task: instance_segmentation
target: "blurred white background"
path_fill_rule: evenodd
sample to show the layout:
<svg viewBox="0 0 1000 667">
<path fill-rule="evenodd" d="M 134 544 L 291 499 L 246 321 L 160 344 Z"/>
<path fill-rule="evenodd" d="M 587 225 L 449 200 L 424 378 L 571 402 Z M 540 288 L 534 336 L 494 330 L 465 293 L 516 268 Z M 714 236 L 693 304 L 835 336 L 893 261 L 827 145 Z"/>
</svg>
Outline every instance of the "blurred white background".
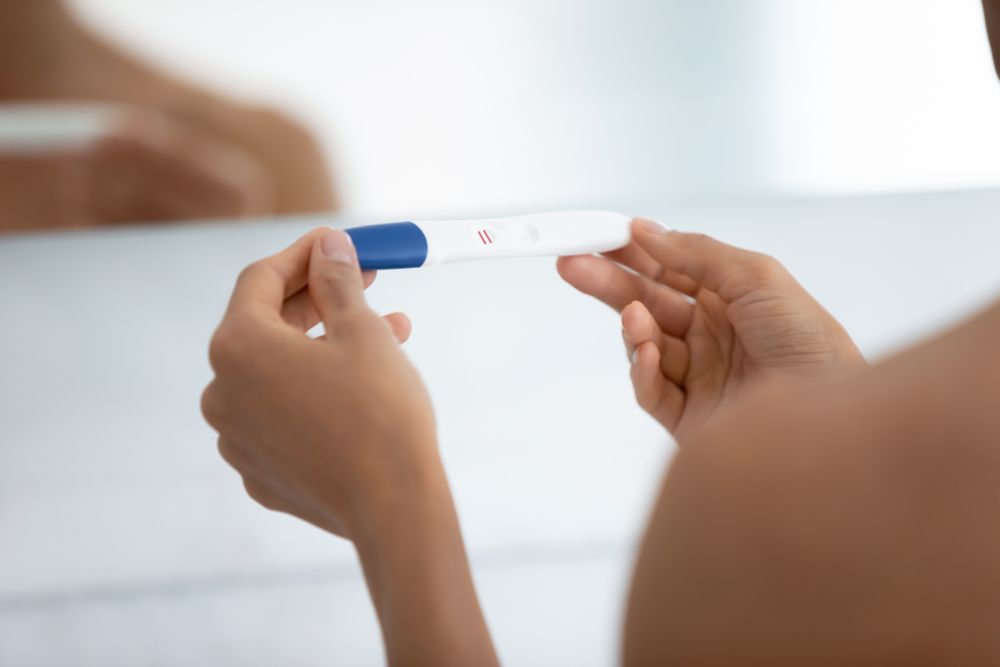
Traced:
<svg viewBox="0 0 1000 667">
<path fill-rule="evenodd" d="M 981 186 L 1000 182 L 1000 88 L 992 69 L 979 0 L 286 0 L 76 0 L 75 4 L 99 28 L 131 48 L 221 90 L 284 104 L 317 130 L 334 157 L 349 211 L 378 216 L 596 205 L 606 201 L 769 191 L 831 193 Z"/>
</svg>

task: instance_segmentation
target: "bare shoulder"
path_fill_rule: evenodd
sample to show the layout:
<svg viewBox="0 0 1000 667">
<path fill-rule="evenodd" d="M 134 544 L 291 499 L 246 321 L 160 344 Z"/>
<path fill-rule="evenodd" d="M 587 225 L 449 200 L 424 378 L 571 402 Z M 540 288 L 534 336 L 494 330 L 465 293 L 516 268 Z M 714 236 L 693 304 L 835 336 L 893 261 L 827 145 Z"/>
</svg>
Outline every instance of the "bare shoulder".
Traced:
<svg viewBox="0 0 1000 667">
<path fill-rule="evenodd" d="M 740 405 L 685 444 L 662 487 L 641 549 L 629 605 L 625 642 L 626 663 L 729 664 L 863 664 L 910 663 L 987 664 L 1000 659 L 1000 533 L 994 529 L 1000 510 L 1000 350 L 1000 310 L 999 306 L 925 344 L 866 369 L 804 385 L 770 387 Z"/>
</svg>

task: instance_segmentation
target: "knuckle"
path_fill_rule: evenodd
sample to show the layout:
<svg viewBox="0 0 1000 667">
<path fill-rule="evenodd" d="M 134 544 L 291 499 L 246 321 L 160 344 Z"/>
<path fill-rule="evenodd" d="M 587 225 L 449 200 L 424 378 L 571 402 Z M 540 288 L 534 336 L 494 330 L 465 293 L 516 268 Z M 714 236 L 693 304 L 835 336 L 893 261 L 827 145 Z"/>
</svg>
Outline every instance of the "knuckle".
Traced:
<svg viewBox="0 0 1000 667">
<path fill-rule="evenodd" d="M 644 387 L 637 379 L 635 371 L 632 372 L 632 383 L 634 395 L 637 404 L 644 410 L 649 412 L 653 409 L 655 401 L 652 400 L 651 394 L 646 387 Z"/>
<path fill-rule="evenodd" d="M 223 322 L 214 333 L 209 343 L 208 357 L 210 365 L 217 374 L 228 374 L 239 368 L 244 368 L 249 349 L 258 344 L 264 335 L 259 319 L 256 314 L 246 309 L 239 309 L 228 314 Z"/>
<path fill-rule="evenodd" d="M 717 254 L 721 245 L 719 241 L 713 237 L 707 234 L 699 232 L 683 232 L 681 238 L 678 239 L 680 248 L 684 251 L 698 257 L 712 257 Z"/>
<path fill-rule="evenodd" d="M 245 282 L 252 279 L 257 276 L 263 271 L 268 270 L 263 260 L 257 260 L 243 268 L 240 272 L 237 279 L 237 283 Z"/>
<path fill-rule="evenodd" d="M 200 408 L 203 416 L 208 424 L 215 428 L 222 422 L 222 415 L 221 402 L 218 395 L 218 389 L 213 381 L 202 393 L 200 403 Z"/>
<path fill-rule="evenodd" d="M 244 488 L 249 497 L 259 504 L 267 509 L 276 509 L 276 504 L 273 496 L 262 483 L 255 479 L 245 476 L 243 478 Z"/>
<path fill-rule="evenodd" d="M 242 481 L 245 491 L 250 498 L 260 503 L 259 499 L 262 495 L 261 485 L 255 480 L 244 475 Z"/>
<path fill-rule="evenodd" d="M 213 335 L 209 345 L 209 363 L 215 372 L 221 372 L 231 367 L 239 352 L 239 338 L 232 333 L 231 327 L 223 325 Z"/>
<path fill-rule="evenodd" d="M 648 413 L 652 413 L 657 406 L 656 401 L 650 396 L 649 392 L 643 390 L 636 386 L 635 389 L 635 395 L 637 403 L 642 409 Z"/>
<path fill-rule="evenodd" d="M 235 469 L 238 469 L 238 461 L 235 450 L 232 447 L 224 438 L 220 437 L 218 440 L 217 448 L 220 456 L 225 462 Z"/>
<path fill-rule="evenodd" d="M 686 233 L 688 244 L 696 248 L 703 248 L 714 245 L 716 243 L 715 239 L 706 234 L 698 232 Z"/>
<path fill-rule="evenodd" d="M 220 328 L 213 335 L 209 343 L 208 354 L 209 362 L 213 370 L 217 371 L 225 364 L 225 360 L 228 353 L 227 345 Z"/>
<path fill-rule="evenodd" d="M 748 275 L 758 283 L 763 286 L 771 284 L 780 280 L 788 273 L 782 264 L 772 256 L 761 253 L 752 253 L 748 263 Z"/>
<path fill-rule="evenodd" d="M 220 329 L 223 336 L 223 342 L 227 349 L 233 352 L 241 352 L 245 349 L 247 341 L 255 338 L 262 331 L 260 315 L 250 307 L 243 306 L 228 314 Z"/>
</svg>

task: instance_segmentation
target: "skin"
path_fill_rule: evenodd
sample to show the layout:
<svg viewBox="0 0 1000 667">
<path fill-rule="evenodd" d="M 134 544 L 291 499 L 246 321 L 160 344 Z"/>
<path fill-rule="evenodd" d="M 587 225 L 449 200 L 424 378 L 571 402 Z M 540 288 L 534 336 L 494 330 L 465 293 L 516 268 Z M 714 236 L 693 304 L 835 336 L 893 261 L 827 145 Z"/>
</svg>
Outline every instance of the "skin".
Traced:
<svg viewBox="0 0 1000 667">
<path fill-rule="evenodd" d="M 1000 303 L 924 344 L 868 367 L 841 326 L 772 259 L 696 235 L 668 232 L 640 220 L 628 248 L 605 257 L 563 258 L 557 267 L 567 281 L 620 311 L 635 393 L 641 405 L 677 436 L 681 448 L 661 487 L 639 552 L 624 624 L 623 661 L 626 665 L 979 665 L 1000 663 L 1000 531 L 1000 412 Z M 290 513 L 355 542 L 379 616 L 390 664 L 496 664 L 496 656 L 476 598 L 437 445 L 425 388 L 396 344 L 410 328 L 398 313 L 384 323 L 364 305 L 361 275 L 341 233 L 318 230 L 287 250 L 246 270 L 210 349 L 216 377 L 203 397 L 203 412 L 220 434 L 220 452 L 241 474 L 251 496 L 267 507 Z M 309 340 L 303 332 L 321 318 L 329 332 L 323 340 Z M 331 261 L 323 243 L 342 248 Z M 996 7 L 986 3 L 992 34 Z"/>
<path fill-rule="evenodd" d="M 786 378 L 758 387 L 686 438 L 660 490 L 639 555 L 628 605 L 623 648 L 625 664 L 760 665 L 982 665 L 1000 662 L 1000 536 L 995 529 L 1000 503 L 1000 420 L 995 409 L 1000 392 L 1000 302 L 935 339 L 871 367 L 859 366 L 797 380 Z M 1000 2 L 983 3 L 995 59 L 1000 73 Z"/>
<path fill-rule="evenodd" d="M 388 327 L 364 305 L 361 280 L 352 250 L 339 262 L 324 259 L 323 242 L 347 243 L 342 232 L 316 230 L 285 251 L 249 267 L 239 279 L 228 311 L 213 339 L 209 354 L 216 376 L 202 398 L 206 420 L 220 432 L 219 452 L 242 476 L 249 494 L 266 507 L 290 513 L 355 543 L 380 618 L 390 664 L 493 664 L 497 659 L 479 608 L 437 447 L 431 407 L 423 385 L 390 334 L 402 340 L 410 325 L 401 314 L 390 315 Z M 617 307 L 625 304 L 626 347 L 638 350 L 631 370 L 639 401 L 673 428 L 696 429 L 746 391 L 775 379 L 864 365 L 841 326 L 773 260 L 697 235 L 665 232 L 660 226 L 639 220 L 633 227 L 633 243 L 610 258 L 566 258 L 558 266 L 569 282 Z M 323 340 L 310 340 L 304 333 L 322 319 L 328 333 Z M 685 355 L 685 373 L 672 371 L 674 355 Z M 771 345 L 768 338 L 781 335 L 785 345 Z M 661 396 L 681 396 L 667 406 Z M 650 277 L 628 273 L 626 264 Z M 684 293 L 658 280 L 684 288 Z"/>
<path fill-rule="evenodd" d="M 661 489 L 637 563 L 625 625 L 624 664 L 743 665 L 985 665 L 1000 662 L 1000 535 L 995 528 L 1000 506 L 1000 419 L 995 408 L 1000 394 L 1000 307 L 999 303 L 967 323 L 927 343 L 866 369 L 762 387 L 686 440 Z"/>
<path fill-rule="evenodd" d="M 61 2 L 54 0 L 0 0 L 0 102 L 29 100 L 34 102 L 97 101 L 122 105 L 129 111 L 108 134 L 87 148 L 37 155 L 0 154 L 0 232 L 45 229 L 91 227 L 103 224 L 330 211 L 338 207 L 329 171 L 319 146 L 306 130 L 280 113 L 239 103 L 205 91 L 126 54 L 81 26 Z"/>
<path fill-rule="evenodd" d="M 781 377 L 803 377 L 865 362 L 843 327 L 815 301 L 774 258 L 742 250 L 699 234 L 676 234 L 652 221 L 639 221 L 634 227 L 635 243 L 604 256 L 561 257 L 557 266 L 563 278 L 578 289 L 606 303 L 621 314 L 623 337 L 632 366 L 631 377 L 638 403 L 680 440 L 755 386 Z"/>
<path fill-rule="evenodd" d="M 1000 0 L 984 0 L 983 2 L 986 25 L 992 49 L 992 53 L 994 62 L 998 75 L 1000 75 L 1000 48 L 997 47 L 1000 45 Z"/>
<path fill-rule="evenodd" d="M 433 412 L 423 383 L 397 344 L 409 335 L 409 321 L 399 313 L 381 319 L 364 304 L 364 283 L 350 239 L 344 232 L 318 229 L 283 252 L 248 267 L 239 278 L 227 313 L 212 341 L 209 358 L 217 376 L 203 394 L 202 408 L 207 421 L 220 432 L 219 453 L 240 473 L 250 496 L 269 509 L 288 512 L 354 542 L 384 634 L 390 664 L 481 665 L 498 664 L 476 596 L 452 499 L 437 449 Z M 322 320 L 327 334 L 320 340 L 309 339 L 304 332 Z"/>
</svg>

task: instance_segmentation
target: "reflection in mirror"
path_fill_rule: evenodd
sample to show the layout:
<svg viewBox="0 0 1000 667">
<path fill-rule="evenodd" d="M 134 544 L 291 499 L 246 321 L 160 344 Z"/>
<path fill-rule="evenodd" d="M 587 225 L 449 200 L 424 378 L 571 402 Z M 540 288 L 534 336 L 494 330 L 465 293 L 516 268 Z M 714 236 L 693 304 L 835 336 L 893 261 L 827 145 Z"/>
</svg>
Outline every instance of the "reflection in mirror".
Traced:
<svg viewBox="0 0 1000 667">
<path fill-rule="evenodd" d="M 337 203 L 323 153 L 309 132 L 280 112 L 248 104 L 197 86 L 128 54 L 83 25 L 63 3 L 54 1 L 0 0 L 0 232 L 92 227 L 110 224 L 241 217 L 334 210 Z"/>
</svg>

